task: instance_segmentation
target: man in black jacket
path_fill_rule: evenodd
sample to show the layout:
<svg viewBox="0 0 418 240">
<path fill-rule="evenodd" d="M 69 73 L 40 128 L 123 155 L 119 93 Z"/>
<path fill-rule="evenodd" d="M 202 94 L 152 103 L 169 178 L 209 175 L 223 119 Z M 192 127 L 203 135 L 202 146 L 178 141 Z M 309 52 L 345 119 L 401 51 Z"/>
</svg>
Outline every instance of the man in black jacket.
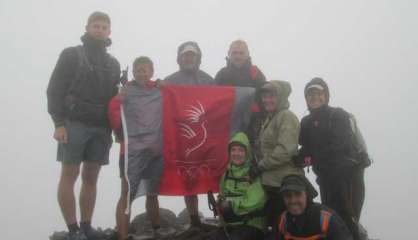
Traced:
<svg viewBox="0 0 418 240">
<path fill-rule="evenodd" d="M 257 66 L 252 64 L 252 63 L 248 46 L 246 42 L 242 40 L 235 40 L 230 45 L 228 52 L 227 62 L 226 66 L 219 70 L 215 77 L 216 84 L 224 86 L 249 87 L 255 88 L 256 90 L 262 87 L 266 82 L 266 78 L 262 71 Z M 251 145 L 254 147 L 258 139 L 259 133 L 264 117 L 264 113 L 261 112 L 259 107 L 255 102 L 252 107 L 252 113 L 249 126 L 246 133 L 250 140 Z M 253 149 L 257 152 L 257 147 Z"/>
<path fill-rule="evenodd" d="M 282 240 L 293 239 L 318 240 L 322 239 L 327 240 L 353 240 L 351 234 L 343 220 L 332 210 L 320 204 L 313 202 L 313 198 L 317 197 L 317 193 L 306 177 L 298 175 L 289 175 L 283 180 L 281 189 L 280 191 L 287 210 L 281 214 L 277 228 L 277 239 Z"/>
<path fill-rule="evenodd" d="M 111 144 L 111 132 L 107 118 L 107 106 L 110 99 L 117 94 L 119 81 L 120 69 L 118 61 L 106 52 L 106 48 L 112 43 L 109 38 L 111 31 L 111 25 L 109 16 L 101 12 L 93 12 L 88 19 L 85 34 L 81 37 L 82 45 L 63 49 L 50 79 L 47 91 L 48 109 L 55 126 L 54 138 L 58 141 L 58 151 L 57 158 L 61 163 L 61 175 L 58 188 L 58 201 L 65 221 L 70 233 L 68 239 L 94 239 L 98 233 L 91 228 L 91 223 L 96 197 L 96 184 L 101 166 L 108 163 L 109 151 Z M 82 179 L 82 185 L 80 195 L 80 207 L 81 219 L 79 227 L 76 216 L 76 205 L 74 193 L 74 185 L 80 173 L 80 166 L 83 161 L 81 173 Z"/>
<path fill-rule="evenodd" d="M 218 85 L 234 86 L 247 87 L 259 88 L 266 82 L 266 78 L 259 68 L 252 64 L 250 56 L 248 47 L 245 41 L 241 40 L 236 40 L 231 43 L 228 53 L 227 61 L 227 65 L 223 68 L 216 74 L 215 81 Z"/>
<path fill-rule="evenodd" d="M 359 239 L 358 224 L 360 214 L 364 199 L 364 169 L 354 160 L 358 159 L 353 143 L 353 133 L 350 121 L 350 114 L 340 108 L 335 108 L 328 106 L 329 100 L 329 90 L 327 84 L 320 78 L 314 78 L 305 86 L 305 97 L 310 114 L 302 119 L 299 143 L 301 147 L 297 162 L 307 164 L 311 163 L 315 172 L 320 189 L 322 203 L 336 211 L 346 223 L 352 234 L 355 240 Z"/>
</svg>

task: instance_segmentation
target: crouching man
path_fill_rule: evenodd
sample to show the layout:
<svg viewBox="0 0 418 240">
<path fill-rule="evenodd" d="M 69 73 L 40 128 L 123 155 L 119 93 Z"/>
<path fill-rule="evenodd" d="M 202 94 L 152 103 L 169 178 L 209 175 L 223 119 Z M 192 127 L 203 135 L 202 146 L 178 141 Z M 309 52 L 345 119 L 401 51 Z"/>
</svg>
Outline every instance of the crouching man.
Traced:
<svg viewBox="0 0 418 240">
<path fill-rule="evenodd" d="M 334 211 L 320 204 L 312 202 L 317 195 L 317 193 L 306 177 L 298 175 L 290 175 L 285 178 L 282 183 L 281 192 L 285 205 L 286 211 L 281 214 L 277 230 L 278 237 L 274 239 L 285 240 L 297 239 L 300 240 L 351 240 L 353 239 L 351 234 L 344 222 Z"/>
<path fill-rule="evenodd" d="M 249 141 L 247 137 L 244 133 L 237 133 L 230 142 L 228 147 L 229 155 L 229 164 L 226 171 L 221 180 L 220 185 L 220 190 L 218 204 L 218 209 L 220 213 L 222 223 L 225 227 L 219 230 L 217 234 L 210 239 L 222 240 L 220 239 L 231 240 L 252 240 L 263 239 L 265 226 L 264 207 L 266 200 L 265 194 L 259 178 L 253 179 L 250 178 L 251 152 Z"/>
</svg>

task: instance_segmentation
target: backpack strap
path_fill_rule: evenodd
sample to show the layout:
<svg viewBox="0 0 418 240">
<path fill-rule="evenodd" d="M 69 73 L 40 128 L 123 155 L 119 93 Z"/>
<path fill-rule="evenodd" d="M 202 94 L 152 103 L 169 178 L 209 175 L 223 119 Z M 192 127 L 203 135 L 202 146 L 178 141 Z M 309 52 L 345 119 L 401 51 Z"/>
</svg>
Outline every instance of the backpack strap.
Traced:
<svg viewBox="0 0 418 240">
<path fill-rule="evenodd" d="M 75 49 L 77 57 L 77 65 L 78 63 L 76 70 L 75 78 L 72 83 L 69 89 L 69 93 L 70 93 L 78 87 L 79 87 L 81 81 L 80 79 L 81 73 L 82 75 L 83 67 L 85 66 L 90 70 L 88 71 L 93 71 L 94 69 L 87 57 L 85 50 L 83 46 L 84 45 L 79 45 L 75 47 Z"/>
<path fill-rule="evenodd" d="M 287 234 L 286 227 L 286 220 L 287 222 L 286 216 L 287 212 L 285 210 L 280 216 L 280 218 L 278 228 L 280 234 L 285 235 Z"/>
<path fill-rule="evenodd" d="M 283 235 L 285 240 L 313 240 L 326 239 L 327 234 L 329 229 L 329 225 L 332 218 L 332 214 L 328 211 L 322 210 L 321 213 L 320 218 L 321 234 L 319 234 L 307 237 L 298 237 L 294 236 L 287 232 L 286 225 L 287 224 L 287 220 L 286 216 L 287 212 L 286 211 L 281 214 L 278 227 L 278 230 L 281 235 Z"/>
<path fill-rule="evenodd" d="M 320 219 L 320 223 L 322 235 L 325 236 L 323 237 L 327 236 L 329 228 L 330 220 L 331 222 L 332 214 L 330 212 L 323 210 L 321 212 Z"/>
<path fill-rule="evenodd" d="M 245 182 L 252 183 L 251 179 L 250 178 L 240 177 L 236 177 L 230 176 L 230 172 L 228 169 L 225 174 L 225 178 L 223 179 L 227 180 L 231 180 L 235 182 Z"/>
</svg>

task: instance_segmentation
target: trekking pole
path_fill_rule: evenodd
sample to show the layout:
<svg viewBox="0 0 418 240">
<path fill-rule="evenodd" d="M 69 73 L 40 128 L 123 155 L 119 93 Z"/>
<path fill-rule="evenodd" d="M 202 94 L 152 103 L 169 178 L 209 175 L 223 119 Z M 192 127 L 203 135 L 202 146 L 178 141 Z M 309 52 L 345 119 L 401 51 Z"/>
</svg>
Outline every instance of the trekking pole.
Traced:
<svg viewBox="0 0 418 240">
<path fill-rule="evenodd" d="M 213 192 L 210 189 L 207 194 L 208 198 L 208 202 L 209 208 L 213 213 L 215 218 L 215 220 L 217 216 L 221 217 L 221 213 L 218 208 L 217 203 L 214 196 Z M 221 223 L 222 227 L 222 228 L 228 240 L 231 240 L 230 236 L 228 232 L 225 224 L 222 219 Z"/>
<path fill-rule="evenodd" d="M 213 193 L 210 189 L 207 194 L 208 200 L 208 205 L 209 209 L 213 212 L 215 219 L 218 215 L 218 213 L 217 204 Z"/>
</svg>

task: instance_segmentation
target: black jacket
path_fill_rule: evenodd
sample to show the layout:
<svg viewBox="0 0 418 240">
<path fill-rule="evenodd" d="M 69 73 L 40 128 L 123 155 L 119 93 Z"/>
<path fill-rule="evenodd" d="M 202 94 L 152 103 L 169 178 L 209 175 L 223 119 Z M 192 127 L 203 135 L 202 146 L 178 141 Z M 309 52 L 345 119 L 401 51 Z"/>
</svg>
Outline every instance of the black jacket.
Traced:
<svg viewBox="0 0 418 240">
<path fill-rule="evenodd" d="M 327 211 L 331 214 L 328 231 L 326 234 L 326 240 L 351 240 L 353 239 L 350 232 L 344 222 L 335 212 L 328 208 L 320 204 L 314 203 L 310 203 L 305 212 L 300 216 L 293 217 L 288 213 L 286 213 L 286 221 L 285 228 L 287 232 L 296 237 L 307 237 L 322 234 L 321 224 L 320 221 L 321 211 Z M 277 229 L 278 239 L 282 240 L 284 237 L 282 233 Z"/>
<path fill-rule="evenodd" d="M 106 48 L 110 43 L 110 39 L 108 42 L 95 40 L 85 34 L 81 39 L 83 43 L 84 56 L 88 59 L 80 65 L 80 55 L 77 49 L 81 46 L 67 48 L 62 51 L 50 79 L 47 90 L 48 110 L 53 120 L 56 127 L 64 125 L 65 119 L 68 119 L 68 97 L 71 96 L 83 102 L 97 106 L 104 106 L 106 107 L 111 98 L 117 94 L 120 74 L 120 67 L 119 63 L 116 59 L 106 52 Z M 88 122 L 88 124 L 103 126 L 107 124 L 106 116 L 102 116 L 104 118 L 94 122 Z M 82 118 L 77 120 L 83 121 Z"/>
<path fill-rule="evenodd" d="M 260 88 L 266 81 L 266 79 L 264 75 L 256 66 L 252 65 L 250 59 L 245 65 L 240 68 L 236 67 L 227 60 L 227 66 L 223 68 L 216 74 L 215 79 L 216 84 L 221 85 L 233 86 L 246 87 Z M 251 75 L 253 74 L 250 72 L 255 70 L 256 72 L 255 77 Z"/>
<path fill-rule="evenodd" d="M 349 114 L 341 108 L 335 108 L 327 106 L 324 106 L 318 109 L 311 110 L 311 113 L 303 118 L 301 122 L 301 130 L 299 140 L 299 144 L 302 146 L 298 157 L 301 159 L 309 155 L 312 159 L 314 172 L 319 176 L 324 175 L 336 174 L 341 176 L 348 172 L 355 167 L 355 163 L 352 160 L 355 154 L 351 139 L 352 139 L 352 133 Z"/>
</svg>

